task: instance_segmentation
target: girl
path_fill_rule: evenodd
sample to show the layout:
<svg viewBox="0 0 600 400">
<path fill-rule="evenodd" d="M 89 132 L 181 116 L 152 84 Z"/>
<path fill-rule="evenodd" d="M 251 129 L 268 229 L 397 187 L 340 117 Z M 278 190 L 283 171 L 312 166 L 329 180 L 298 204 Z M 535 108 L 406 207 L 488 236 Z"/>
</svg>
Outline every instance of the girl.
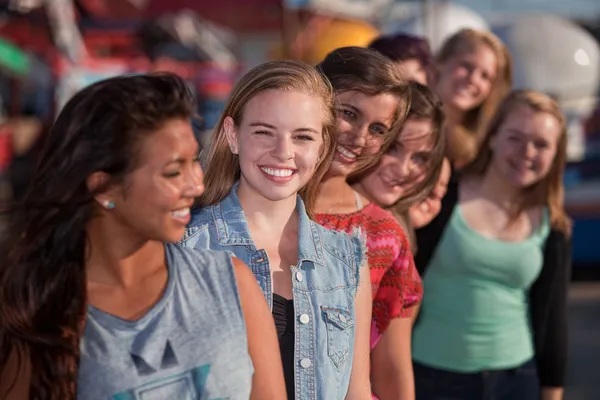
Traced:
<svg viewBox="0 0 600 400">
<path fill-rule="evenodd" d="M 276 338 L 271 316 L 251 272 L 243 263 L 219 252 L 193 252 L 168 243 L 182 238 L 192 202 L 204 191 L 202 172 L 197 161 L 197 145 L 189 122 L 194 109 L 193 98 L 184 81 L 173 75 L 142 75 L 115 78 L 94 84 L 76 94 L 63 109 L 48 136 L 34 180 L 12 216 L 9 236 L 0 251 L 0 391 L 2 399 L 87 399 L 183 398 L 280 399 L 285 397 L 280 359 L 274 349 Z"/>
<path fill-rule="evenodd" d="M 369 360 L 368 341 L 371 304 L 368 272 L 359 270 L 365 262 L 364 243 L 359 238 L 326 230 L 311 220 L 317 186 L 327 169 L 333 155 L 332 125 L 334 120 L 332 90 L 313 67 L 295 61 L 275 61 L 255 67 L 241 79 L 234 89 L 206 153 L 206 191 L 200 198 L 183 244 L 195 248 L 226 249 L 250 265 L 275 316 L 279 337 L 288 397 L 292 399 L 364 399 L 369 397 Z"/>
<path fill-rule="evenodd" d="M 428 226 L 417 231 L 419 250 L 417 261 L 420 269 L 427 268 L 424 278 L 426 293 L 413 337 L 413 355 L 418 399 L 480 399 L 486 396 L 502 399 L 539 399 L 541 382 L 543 399 L 562 399 L 566 358 L 566 303 L 570 264 L 569 234 L 570 223 L 563 207 L 563 173 L 566 156 L 566 137 L 565 120 L 555 101 L 542 94 L 529 91 L 516 91 L 506 98 L 492 121 L 477 159 L 463 171 L 459 180 L 450 184 L 439 215 Z"/>
<path fill-rule="evenodd" d="M 353 174 L 349 179 L 355 191 L 361 194 L 378 205 L 391 211 L 403 226 L 405 231 L 413 235 L 412 225 L 409 216 L 409 209 L 414 205 L 424 200 L 433 189 L 437 182 L 443 161 L 445 142 L 443 132 L 443 125 L 444 117 L 441 104 L 436 95 L 426 86 L 414 82 L 410 84 L 411 90 L 411 103 L 407 119 L 398 133 L 392 146 L 382 157 L 378 164 L 367 171 L 360 174 Z"/>
<path fill-rule="evenodd" d="M 409 219 L 410 223 L 414 229 L 418 229 L 427 225 L 438 215 L 441 209 L 441 203 L 447 191 L 451 175 L 451 167 L 448 159 L 444 158 L 438 180 L 426 199 L 423 200 L 412 205 L 409 211 Z"/>
<path fill-rule="evenodd" d="M 372 392 L 382 399 L 409 399 L 414 396 L 410 346 L 411 324 L 398 317 L 410 316 L 412 307 L 421 299 L 421 280 L 414 268 L 412 257 L 406 236 L 393 216 L 354 191 L 346 181 L 349 175 L 369 168 L 377 161 L 377 153 L 385 152 L 395 137 L 406 115 L 410 97 L 410 89 L 392 62 L 373 50 L 357 48 L 341 48 L 330 53 L 318 67 L 331 82 L 336 92 L 338 109 L 337 117 L 338 142 L 334 159 L 320 188 L 317 203 L 317 220 L 327 228 L 349 232 L 360 229 L 366 232 L 371 283 L 373 288 L 373 319 L 371 327 L 371 372 Z"/>
<path fill-rule="evenodd" d="M 370 43 L 368 47 L 379 52 L 394 62 L 400 69 L 406 78 L 420 83 L 424 85 L 427 85 L 432 63 L 432 57 L 430 47 L 427 39 L 405 34 L 397 34 L 388 36 L 381 36 Z"/>
<path fill-rule="evenodd" d="M 466 165 L 476 157 L 482 141 L 484 132 L 499 103 L 510 89 L 512 82 L 512 66 L 509 52 L 499 39 L 493 33 L 466 28 L 461 30 L 449 38 L 442 46 L 436 57 L 436 70 L 433 75 L 432 86 L 442 101 L 447 121 L 446 127 L 449 157 L 453 167 L 459 169 Z"/>
</svg>

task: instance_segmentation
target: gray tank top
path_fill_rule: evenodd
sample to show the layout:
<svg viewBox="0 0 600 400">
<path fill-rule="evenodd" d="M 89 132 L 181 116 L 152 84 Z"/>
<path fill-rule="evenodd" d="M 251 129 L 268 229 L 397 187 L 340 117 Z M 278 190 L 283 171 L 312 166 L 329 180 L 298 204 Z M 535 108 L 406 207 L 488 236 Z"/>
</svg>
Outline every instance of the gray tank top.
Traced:
<svg viewBox="0 0 600 400">
<path fill-rule="evenodd" d="M 223 252 L 187 249 L 168 243 L 165 250 L 169 276 L 164 295 L 147 314 L 135 321 L 124 320 L 89 306 L 85 330 L 80 345 L 81 351 L 78 381 L 78 399 L 87 400 L 203 400 L 248 399 L 250 395 L 253 366 L 248 353 L 246 331 L 231 257 Z"/>
</svg>

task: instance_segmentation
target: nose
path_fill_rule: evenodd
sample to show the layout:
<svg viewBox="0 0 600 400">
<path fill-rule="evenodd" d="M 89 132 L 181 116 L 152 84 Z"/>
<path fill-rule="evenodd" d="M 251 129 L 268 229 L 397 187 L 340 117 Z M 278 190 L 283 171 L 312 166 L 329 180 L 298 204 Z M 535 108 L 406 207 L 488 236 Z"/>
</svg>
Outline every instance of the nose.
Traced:
<svg viewBox="0 0 600 400">
<path fill-rule="evenodd" d="M 410 177 L 411 173 L 411 166 L 410 157 L 407 157 L 404 153 L 402 155 L 396 158 L 394 169 L 394 173 L 396 178 L 399 182 L 403 182 L 407 181 Z"/>
<path fill-rule="evenodd" d="M 531 159 L 535 157 L 536 151 L 535 146 L 533 143 L 529 142 L 528 141 L 525 145 L 524 151 L 524 155 L 526 159 Z"/>
<path fill-rule="evenodd" d="M 293 157 L 293 146 L 290 138 L 286 137 L 279 137 L 271 154 L 271 155 L 281 161 L 286 161 Z"/>
<path fill-rule="evenodd" d="M 192 169 L 191 174 L 188 174 L 188 179 L 186 183 L 186 189 L 183 194 L 190 197 L 198 197 L 203 194 L 205 188 L 203 178 L 203 173 L 202 169 L 198 163 Z"/>
<path fill-rule="evenodd" d="M 351 134 L 351 138 L 352 142 L 347 145 L 358 148 L 363 148 L 367 146 L 368 139 L 369 135 L 369 125 L 365 124 L 361 126 L 355 126 Z"/>
</svg>

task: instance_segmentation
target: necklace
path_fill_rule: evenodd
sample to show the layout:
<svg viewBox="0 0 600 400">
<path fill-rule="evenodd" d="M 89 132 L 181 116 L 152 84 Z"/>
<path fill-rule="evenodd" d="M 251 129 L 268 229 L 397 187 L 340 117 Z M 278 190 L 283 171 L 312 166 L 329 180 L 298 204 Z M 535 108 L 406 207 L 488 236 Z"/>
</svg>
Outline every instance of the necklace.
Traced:
<svg viewBox="0 0 600 400">
<path fill-rule="evenodd" d="M 346 185 L 345 190 L 346 193 L 344 193 L 340 196 L 339 197 L 337 201 L 333 203 L 333 204 L 326 212 L 326 214 L 336 214 L 332 212 L 332 211 L 344 201 L 346 197 L 346 195 L 348 191 L 348 188 L 349 186 L 352 193 L 353 195 L 354 193 L 354 189 L 353 189 L 348 185 Z"/>
</svg>

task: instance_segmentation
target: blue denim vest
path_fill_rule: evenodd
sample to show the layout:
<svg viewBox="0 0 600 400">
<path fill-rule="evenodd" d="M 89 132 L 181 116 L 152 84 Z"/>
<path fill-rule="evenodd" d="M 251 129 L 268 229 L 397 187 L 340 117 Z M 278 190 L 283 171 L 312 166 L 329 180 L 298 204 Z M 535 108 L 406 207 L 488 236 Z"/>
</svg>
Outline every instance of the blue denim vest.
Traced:
<svg viewBox="0 0 600 400">
<path fill-rule="evenodd" d="M 307 214 L 302 200 L 298 196 L 296 209 L 299 215 L 298 264 L 291 267 L 295 318 L 295 395 L 297 399 L 320 399 L 327 400 L 344 399 L 347 393 L 352 366 L 354 343 L 354 301 L 359 280 L 359 271 L 362 264 L 366 264 L 365 245 L 359 234 L 351 236 L 328 230 L 310 219 Z M 228 196 L 219 204 L 194 211 L 181 244 L 188 247 L 224 250 L 245 262 L 252 270 L 272 309 L 272 288 L 270 268 L 266 251 L 256 248 L 251 238 L 246 219 L 238 199 L 236 185 Z"/>
</svg>

